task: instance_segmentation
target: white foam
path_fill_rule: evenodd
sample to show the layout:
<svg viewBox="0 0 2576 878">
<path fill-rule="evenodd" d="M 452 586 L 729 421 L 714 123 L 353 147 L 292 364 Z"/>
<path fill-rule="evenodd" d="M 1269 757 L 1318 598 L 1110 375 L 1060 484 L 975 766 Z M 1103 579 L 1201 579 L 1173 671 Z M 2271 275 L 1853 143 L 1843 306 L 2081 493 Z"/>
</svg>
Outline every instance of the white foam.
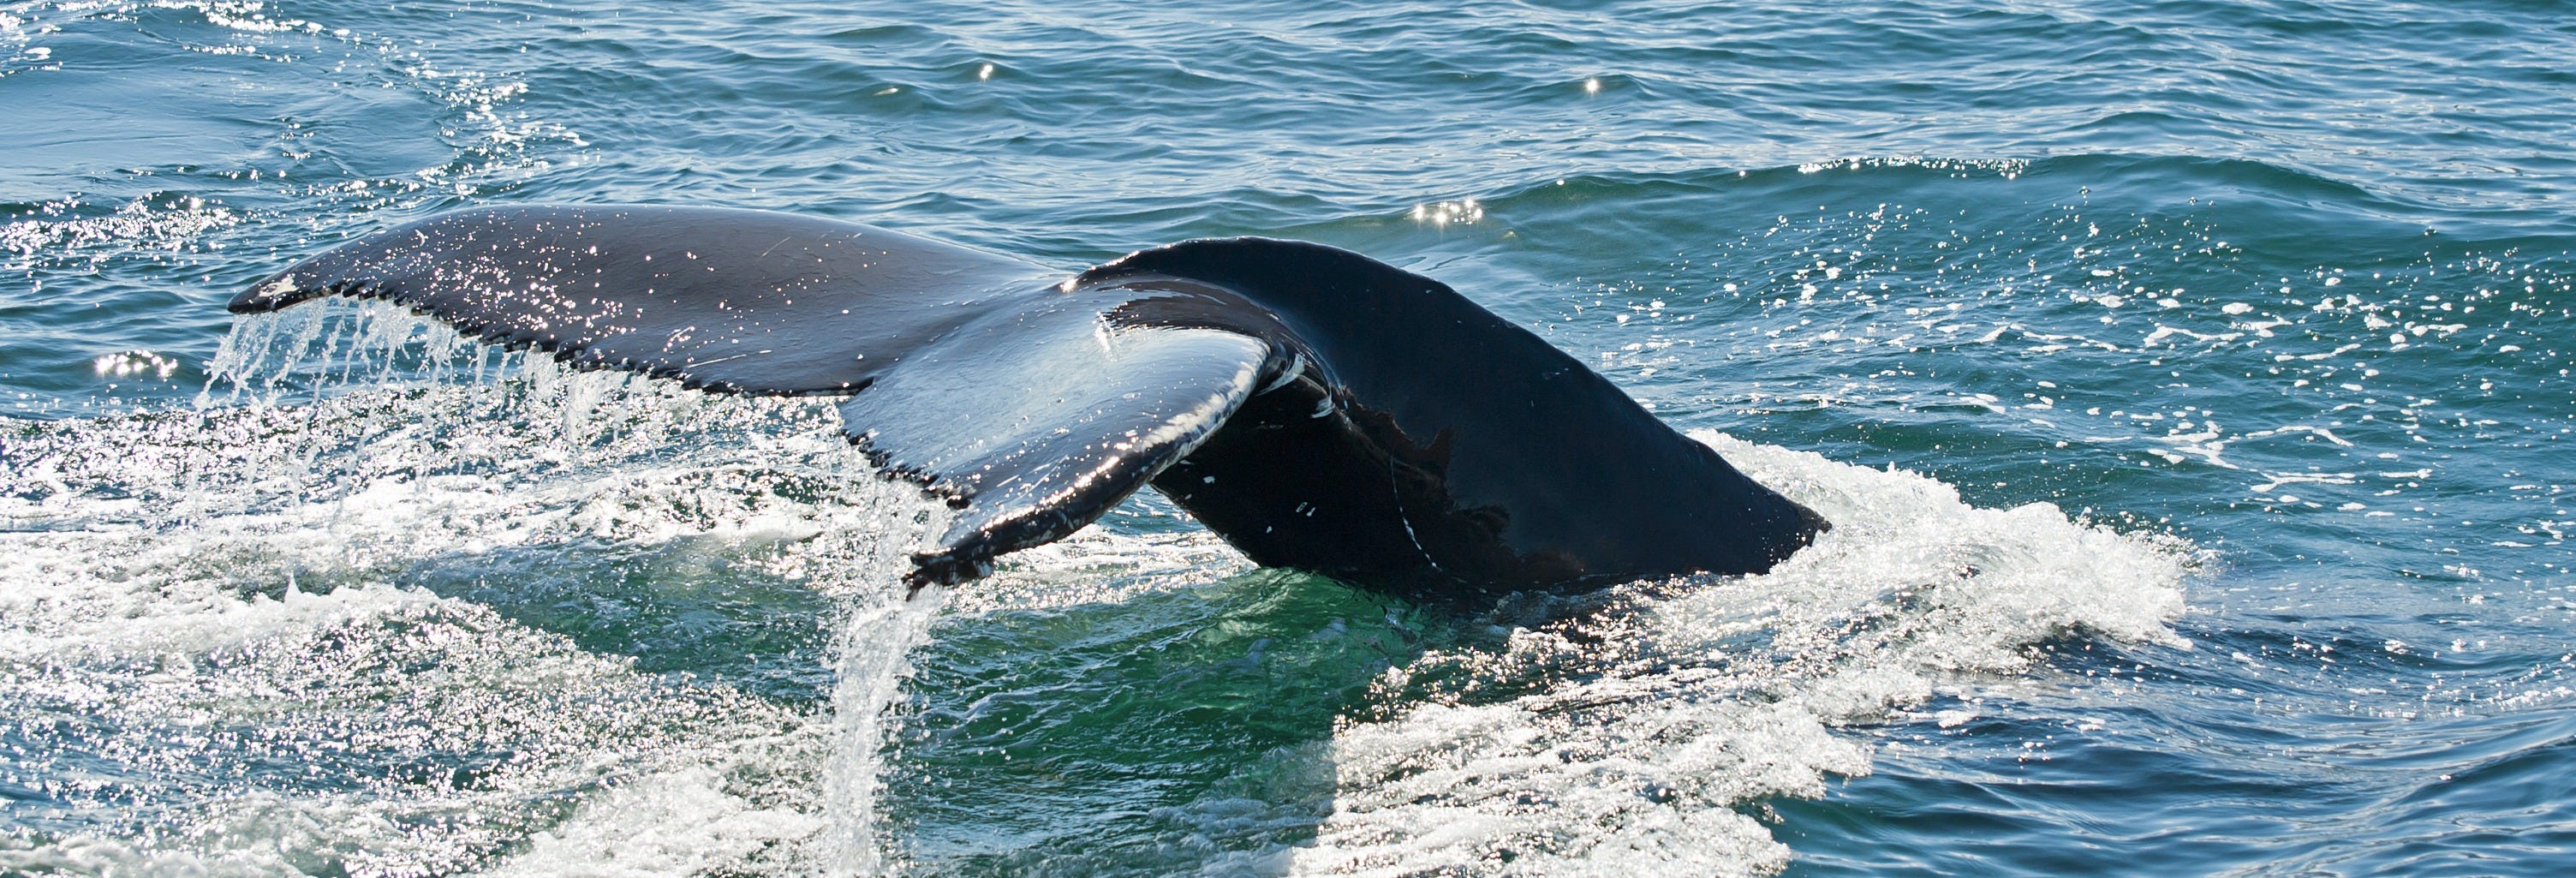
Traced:
<svg viewBox="0 0 2576 878">
<path fill-rule="evenodd" d="M 0 836 L 0 869 L 132 874 L 460 873 L 533 874 L 806 874 L 830 869 L 873 820 L 872 786 L 826 796 L 834 765 L 873 765 L 877 727 L 844 715 L 781 706 L 730 688 L 636 670 L 635 661 L 513 622 L 486 605 L 386 584 L 423 560 L 477 557 L 514 547 L 585 543 L 632 549 L 680 542 L 832 597 L 858 619 L 898 598 L 902 554 L 945 514 L 911 487 L 879 481 L 849 448 L 827 403 L 713 397 L 613 375 L 567 373 L 542 360 L 386 390 L 371 357 L 425 364 L 448 352 L 474 356 L 396 309 L 379 307 L 253 322 L 226 345 L 240 354 L 214 392 L 241 405 L 29 426 L 10 437 L 0 476 L 0 722 L 46 732 L 17 763 L 46 785 L 43 819 L 67 832 Z M 855 622 L 845 656 L 859 692 L 892 693 L 911 640 L 871 641 Z M 355 319 L 382 329 L 325 329 Z M 869 721 L 892 695 L 871 694 Z"/>
<path fill-rule="evenodd" d="M 785 806 L 763 807 L 730 790 L 721 773 L 706 765 L 694 765 L 618 787 L 585 806 L 572 820 L 530 836 L 528 849 L 482 874 L 496 878 L 523 876 L 631 876 L 643 878 L 741 870 L 741 865 L 767 859 L 792 860 L 807 841 L 822 833 L 829 823 L 809 810 Z"/>
<path fill-rule="evenodd" d="M 2181 584 L 2196 555 L 2180 541 L 2075 522 L 2047 503 L 1996 511 L 1968 506 L 1950 486 L 1920 475 L 1833 463 L 1817 455 L 1696 433 L 1746 472 L 1816 509 L 1837 525 L 1823 540 L 1766 575 L 1625 588 L 1617 611 L 1563 630 L 1515 631 L 1501 649 L 1439 650 L 1389 672 L 1378 684 L 1385 701 L 1417 704 L 1388 720 L 1350 724 L 1333 741 L 1341 793 L 1312 846 L 1294 849 L 1294 874 L 1361 875 L 1735 876 L 1777 872 L 1791 853 L 1743 810 L 1769 797 L 1821 797 L 1828 777 L 1867 774 L 1868 746 L 1839 728 L 1889 719 L 1926 700 L 1943 681 L 2002 678 L 2030 668 L 2034 643 L 2075 631 L 2129 641 L 2180 642 L 2165 625 L 2182 611 Z"/>
<path fill-rule="evenodd" d="M 824 810 L 811 794 L 776 796 L 754 806 L 747 792 L 703 779 L 818 756 L 811 718 L 724 689 L 679 685 L 634 671 L 629 660 L 582 651 L 561 637 L 516 626 L 475 604 L 374 585 L 316 595 L 290 591 L 284 599 L 189 596 L 204 609 L 131 619 L 126 637 L 70 639 L 33 658 L 10 629 L 6 699 L 33 746 L 59 748 L 47 762 L 59 803 L 51 817 L 97 828 L 0 850 L 0 871 L 61 867 L 92 874 L 444 874 L 477 867 L 545 827 L 569 840 L 598 835 L 601 820 L 647 830 L 634 822 L 651 813 L 667 816 L 656 835 L 703 839 L 762 831 L 770 841 L 812 834 Z M 560 803 L 583 801 L 579 814 L 557 823 Z M 619 863 L 654 863 L 635 850 Z M 727 850 L 701 844 L 701 859 Z"/>
</svg>

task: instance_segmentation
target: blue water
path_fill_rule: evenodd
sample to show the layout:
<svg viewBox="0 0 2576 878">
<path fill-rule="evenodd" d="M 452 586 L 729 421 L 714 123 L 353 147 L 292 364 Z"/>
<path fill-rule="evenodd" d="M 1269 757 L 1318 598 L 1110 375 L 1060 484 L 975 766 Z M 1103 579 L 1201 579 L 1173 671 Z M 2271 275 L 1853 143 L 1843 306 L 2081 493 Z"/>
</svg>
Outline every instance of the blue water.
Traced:
<svg viewBox="0 0 2576 878">
<path fill-rule="evenodd" d="M 0 827 L 0 874 L 1912 875 L 2561 875 L 2576 855 L 2576 554 L 2567 547 L 2576 389 L 2576 18 L 2563 3 L 1225 3 L 402 3 L 11 0 L 0 7 Z M 1430 274 L 1586 360 L 1664 417 L 1841 526 L 1773 575 L 1647 583 L 1461 618 L 1248 563 L 1145 496 L 1072 541 L 1017 556 L 992 580 L 900 603 L 899 555 L 940 512 L 867 474 L 815 404 L 717 399 L 480 352 L 398 314 L 350 307 L 234 325 L 219 306 L 231 293 L 330 242 L 459 205 L 636 202 L 757 207 L 855 219 L 1076 268 L 1188 236 L 1257 234 L 1325 241 Z"/>
</svg>

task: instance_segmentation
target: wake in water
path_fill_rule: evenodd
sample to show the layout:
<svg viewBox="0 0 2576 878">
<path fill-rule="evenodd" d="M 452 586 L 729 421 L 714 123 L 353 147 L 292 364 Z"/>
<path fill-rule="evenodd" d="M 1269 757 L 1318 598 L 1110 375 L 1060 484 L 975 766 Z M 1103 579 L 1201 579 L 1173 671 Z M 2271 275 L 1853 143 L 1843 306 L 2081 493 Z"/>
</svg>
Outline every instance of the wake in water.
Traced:
<svg viewBox="0 0 2576 878">
<path fill-rule="evenodd" d="M 1468 620 L 1384 603 L 1317 578 L 1263 573 L 1151 505 L 1109 531 L 1014 557 L 992 581 L 900 602 L 901 556 L 945 510 L 873 475 L 840 436 L 826 404 L 718 397 L 491 352 L 388 307 L 345 306 L 246 322 L 227 343 L 204 409 L 12 427 L 0 479 L 6 626 L 0 626 L 0 710 L 15 733 L 0 779 L 45 804 L 0 843 L 5 869 L 273 874 L 848 873 L 1063 870 L 1135 874 L 1760 874 L 1788 860 L 1759 818 L 1767 798 L 1824 795 L 1828 778 L 1868 772 L 1872 725 L 1934 702 L 1964 720 L 1988 686 L 2046 679 L 2046 652 L 2102 639 L 2166 642 L 2196 552 L 2173 540 L 2072 521 L 2052 506 L 1975 510 L 1943 483 L 1705 433 L 1695 437 L 1839 524 L 1827 539 L 1767 576 L 1639 583 L 1580 598 L 1528 598 Z M 1099 825 L 1034 829 L 983 803 L 1016 786 L 1125 803 Z M 1164 753 L 1097 750 L 1128 731 L 1202 743 L 1233 761 L 1156 778 Z M 1285 685 L 1319 691 L 1284 699 L 1316 732 L 1258 743 L 1258 709 L 1203 710 Z M 1052 640 L 1068 624 L 1101 633 Z"/>
</svg>

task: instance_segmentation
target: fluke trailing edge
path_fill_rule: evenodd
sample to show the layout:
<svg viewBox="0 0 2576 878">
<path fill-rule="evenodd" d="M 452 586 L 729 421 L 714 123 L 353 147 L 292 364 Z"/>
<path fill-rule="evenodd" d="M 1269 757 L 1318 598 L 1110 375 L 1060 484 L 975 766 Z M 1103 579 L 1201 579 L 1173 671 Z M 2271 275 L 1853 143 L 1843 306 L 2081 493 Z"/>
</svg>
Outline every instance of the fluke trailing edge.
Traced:
<svg viewBox="0 0 2576 878">
<path fill-rule="evenodd" d="M 232 313 L 263 313 L 329 294 L 395 301 L 492 343 L 540 348 L 577 367 L 626 369 L 718 391 L 768 395 L 840 395 L 845 432 L 886 473 L 917 482 L 961 511 L 950 530 L 914 554 L 913 585 L 977 578 L 996 556 L 1070 535 L 1149 482 L 1259 564 L 1312 570 L 1407 596 L 1447 597 L 1695 572 L 1767 571 L 1829 526 L 1817 515 L 1740 474 L 1708 447 L 1678 434 L 1585 365 L 1437 282 L 1331 246 L 1253 238 L 1198 240 L 1138 252 L 1071 276 L 1029 262 L 857 224 L 771 212 L 649 206 L 533 206 L 458 210 L 356 239 L 293 266 L 231 300 Z"/>
</svg>

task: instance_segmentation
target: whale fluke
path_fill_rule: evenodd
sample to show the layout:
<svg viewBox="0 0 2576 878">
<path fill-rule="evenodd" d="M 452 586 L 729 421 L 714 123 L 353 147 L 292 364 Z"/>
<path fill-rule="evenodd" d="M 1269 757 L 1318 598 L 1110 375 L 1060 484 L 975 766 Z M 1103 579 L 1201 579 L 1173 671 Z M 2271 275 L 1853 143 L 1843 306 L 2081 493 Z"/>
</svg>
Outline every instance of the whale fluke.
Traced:
<svg viewBox="0 0 2576 878">
<path fill-rule="evenodd" d="M 962 510 L 951 529 L 914 554 L 913 586 L 980 577 L 997 555 L 1063 538 L 1149 482 L 1259 564 L 1306 569 L 1409 597 L 1451 597 L 1699 572 L 1766 571 L 1829 527 L 1820 517 L 1740 474 L 1706 446 L 1681 436 L 1580 362 L 1435 281 L 1335 247 L 1257 238 L 1198 240 L 1142 251 L 1070 276 L 1030 262 L 859 224 L 772 212 L 652 206 L 524 206 L 456 210 L 343 243 L 255 285 L 229 302 L 232 313 L 267 312 L 326 295 L 389 299 L 491 343 L 545 350 L 574 367 L 626 369 L 713 391 L 767 395 L 840 395 L 845 432 L 888 475 L 913 481 Z"/>
</svg>

